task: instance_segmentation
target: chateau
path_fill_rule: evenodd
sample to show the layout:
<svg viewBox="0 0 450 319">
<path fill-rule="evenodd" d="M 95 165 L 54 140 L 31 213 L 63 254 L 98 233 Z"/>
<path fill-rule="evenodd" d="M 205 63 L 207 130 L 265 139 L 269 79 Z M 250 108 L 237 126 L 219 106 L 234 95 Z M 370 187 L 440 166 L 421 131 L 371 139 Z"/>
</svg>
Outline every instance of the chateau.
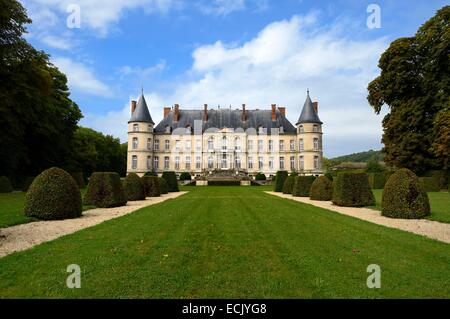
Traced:
<svg viewBox="0 0 450 319">
<path fill-rule="evenodd" d="M 203 109 L 181 109 L 178 104 L 164 108 L 164 117 L 157 126 L 153 121 L 142 93 L 138 101 L 131 101 L 131 117 L 128 123 L 128 150 L 127 171 L 142 175 L 150 170 L 160 174 L 164 171 L 187 172 L 194 176 L 199 176 L 206 172 L 216 170 L 229 170 L 243 172 L 252 177 L 261 172 L 269 176 L 273 175 L 279 170 L 296 171 L 301 174 L 314 175 L 322 174 L 322 123 L 318 115 L 318 102 L 312 102 L 308 91 L 305 103 L 295 127 L 286 117 L 286 109 L 273 104 L 269 110 L 248 110 L 244 103 L 241 109 L 222 108 L 212 109 L 205 104 Z"/>
</svg>

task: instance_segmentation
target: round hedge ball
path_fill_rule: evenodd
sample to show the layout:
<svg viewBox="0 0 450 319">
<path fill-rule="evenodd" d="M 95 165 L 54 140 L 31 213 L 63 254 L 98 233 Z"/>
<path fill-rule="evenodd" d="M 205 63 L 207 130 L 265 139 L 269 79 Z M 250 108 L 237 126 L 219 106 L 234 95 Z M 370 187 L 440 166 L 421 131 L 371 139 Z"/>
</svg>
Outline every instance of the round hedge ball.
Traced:
<svg viewBox="0 0 450 319">
<path fill-rule="evenodd" d="M 422 188 L 416 175 L 411 171 L 407 169 L 400 169 L 390 176 L 385 185 L 382 195 L 382 215 L 387 217 L 407 219 L 418 219 L 430 215 L 430 206 L 427 194 Z"/>
<path fill-rule="evenodd" d="M 46 170 L 36 177 L 27 192 L 25 202 L 25 208 L 24 212 L 26 216 L 33 217 L 44 220 L 53 220 L 66 219 L 80 217 L 82 214 L 82 201 L 80 191 L 75 181 L 69 173 L 59 168 L 54 167 Z"/>
</svg>

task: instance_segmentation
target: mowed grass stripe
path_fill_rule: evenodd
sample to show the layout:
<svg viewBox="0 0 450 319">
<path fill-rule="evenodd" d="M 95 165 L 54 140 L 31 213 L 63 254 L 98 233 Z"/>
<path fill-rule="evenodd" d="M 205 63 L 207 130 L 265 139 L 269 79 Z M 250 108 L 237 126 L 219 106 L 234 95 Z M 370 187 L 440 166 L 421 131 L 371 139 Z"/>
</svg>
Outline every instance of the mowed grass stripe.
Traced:
<svg viewBox="0 0 450 319">
<path fill-rule="evenodd" d="M 180 298 L 248 298 L 369 297 L 449 297 L 450 259 L 450 246 L 412 234 L 387 228 L 305 204 L 279 198 L 263 193 L 264 188 L 250 187 L 191 187 L 188 194 L 125 216 L 13 255 L 0 259 L 0 297 L 93 297 Z M 82 288 L 72 290 L 65 287 L 67 264 L 79 264 L 82 270 Z M 382 288 L 374 290 L 366 288 L 366 267 L 373 263 L 380 265 L 382 270 Z"/>
</svg>

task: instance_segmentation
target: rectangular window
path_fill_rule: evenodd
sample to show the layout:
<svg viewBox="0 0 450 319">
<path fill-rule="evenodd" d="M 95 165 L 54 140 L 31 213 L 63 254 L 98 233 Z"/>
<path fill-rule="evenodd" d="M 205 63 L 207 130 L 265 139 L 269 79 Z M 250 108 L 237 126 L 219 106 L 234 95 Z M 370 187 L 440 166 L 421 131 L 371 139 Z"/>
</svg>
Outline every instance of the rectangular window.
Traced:
<svg viewBox="0 0 450 319">
<path fill-rule="evenodd" d="M 263 163 L 263 157 L 258 157 L 258 169 L 261 170 L 262 170 L 264 166 Z"/>
<path fill-rule="evenodd" d="M 148 132 L 152 132 L 153 130 L 153 129 L 152 125 L 148 125 Z"/>
<path fill-rule="evenodd" d="M 139 131 L 139 125 L 137 124 L 133 124 L 133 131 L 135 132 Z"/>
<path fill-rule="evenodd" d="M 279 143 L 279 151 L 284 151 L 284 140 L 280 140 Z"/>
<path fill-rule="evenodd" d="M 147 169 L 150 170 L 152 169 L 152 160 L 151 156 L 147 156 Z"/>
<path fill-rule="evenodd" d="M 222 150 L 226 150 L 227 148 L 227 138 L 224 136 L 222 139 Z"/>
<path fill-rule="evenodd" d="M 196 143 L 196 151 L 200 152 L 202 148 L 201 140 L 197 140 Z"/>
<path fill-rule="evenodd" d="M 301 156 L 299 158 L 299 166 L 300 170 L 304 170 L 304 158 L 305 157 Z"/>
<path fill-rule="evenodd" d="M 279 166 L 280 170 L 284 170 L 285 168 L 285 166 L 284 157 L 280 157 L 279 160 Z"/>
<path fill-rule="evenodd" d="M 251 151 L 253 151 L 253 140 L 248 140 L 248 149 L 249 153 Z"/>
<path fill-rule="evenodd" d="M 241 169 L 241 160 L 240 156 L 237 156 L 235 160 L 235 165 L 237 169 Z"/>
<path fill-rule="evenodd" d="M 221 168 L 225 168 L 223 169 L 227 168 L 227 155 L 225 154 L 222 155 Z"/>
<path fill-rule="evenodd" d="M 208 150 L 211 151 L 214 149 L 214 142 L 213 137 L 210 137 L 208 140 Z"/>
<path fill-rule="evenodd" d="M 150 138 L 148 138 L 147 143 L 147 149 L 150 150 L 152 149 L 152 139 Z"/>
<path fill-rule="evenodd" d="M 290 168 L 293 172 L 295 169 L 295 158 L 296 157 L 292 156 L 290 158 Z"/>
<path fill-rule="evenodd" d="M 201 169 L 201 158 L 202 157 L 198 156 L 196 158 L 196 169 Z"/>
<path fill-rule="evenodd" d="M 185 159 L 185 168 L 186 170 L 190 170 L 191 166 L 191 157 L 189 156 L 188 155 Z"/>
<path fill-rule="evenodd" d="M 295 141 L 294 140 L 290 140 L 290 151 L 295 151 Z"/>
<path fill-rule="evenodd" d="M 262 140 L 258 140 L 258 150 L 259 152 L 263 152 L 263 141 Z"/>
<path fill-rule="evenodd" d="M 314 150 L 318 150 L 319 148 L 319 140 L 318 138 L 314 138 L 313 141 L 314 146 Z"/>
<path fill-rule="evenodd" d="M 159 168 L 159 157 L 155 156 L 154 159 L 154 170 L 158 170 Z"/>
<path fill-rule="evenodd" d="M 177 156 L 175 158 L 175 170 L 179 170 L 180 168 L 180 158 L 181 157 Z"/>
<path fill-rule="evenodd" d="M 190 152 L 191 150 L 191 141 L 185 141 L 185 150 L 186 152 Z"/>
<path fill-rule="evenodd" d="M 269 152 L 273 152 L 273 141 L 271 140 L 268 141 L 268 146 Z"/>
<path fill-rule="evenodd" d="M 175 140 L 175 151 L 179 152 L 181 149 L 181 143 L 178 139 L 176 142 Z"/>
<path fill-rule="evenodd" d="M 318 125 L 314 125 L 313 128 L 313 132 L 319 132 L 319 130 Z"/>
<path fill-rule="evenodd" d="M 214 160 L 212 156 L 211 156 L 209 157 L 208 158 L 208 168 L 210 169 L 214 168 Z"/>
<path fill-rule="evenodd" d="M 272 170 L 274 169 L 273 164 L 274 164 L 273 161 L 273 157 L 269 157 L 269 169 Z"/>
<path fill-rule="evenodd" d="M 165 150 L 168 151 L 170 150 L 170 140 L 165 140 Z"/>
<path fill-rule="evenodd" d="M 137 149 L 138 147 L 138 139 L 137 137 L 133 137 L 132 142 L 132 147 L 133 149 Z"/>
<path fill-rule="evenodd" d="M 164 156 L 164 169 L 167 170 L 169 169 L 170 165 L 170 159 L 167 155 L 165 158 Z"/>
<path fill-rule="evenodd" d="M 300 139 L 299 142 L 299 150 L 302 151 L 304 150 L 304 143 L 303 139 Z"/>
<path fill-rule="evenodd" d="M 154 150 L 159 151 L 159 140 L 154 140 Z"/>
<path fill-rule="evenodd" d="M 318 169 L 320 168 L 319 165 L 319 158 L 318 156 L 314 156 L 314 169 Z"/>
<path fill-rule="evenodd" d="M 132 169 L 135 169 L 133 170 L 137 169 L 138 159 L 137 160 L 137 155 L 133 155 L 132 158 Z"/>
<path fill-rule="evenodd" d="M 250 157 L 248 159 L 248 169 L 253 169 L 253 159 L 254 158 Z"/>
</svg>

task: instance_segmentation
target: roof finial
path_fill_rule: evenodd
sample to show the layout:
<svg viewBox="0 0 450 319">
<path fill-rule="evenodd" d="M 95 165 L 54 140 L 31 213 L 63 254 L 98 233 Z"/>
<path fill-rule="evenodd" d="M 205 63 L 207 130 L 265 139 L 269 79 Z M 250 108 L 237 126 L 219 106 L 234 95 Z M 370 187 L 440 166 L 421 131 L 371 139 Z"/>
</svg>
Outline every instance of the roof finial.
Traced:
<svg viewBox="0 0 450 319">
<path fill-rule="evenodd" d="M 144 95 L 143 86 L 143 84 L 141 84 L 141 95 Z"/>
<path fill-rule="evenodd" d="M 309 88 L 307 88 L 307 95 L 309 95 Z"/>
</svg>

